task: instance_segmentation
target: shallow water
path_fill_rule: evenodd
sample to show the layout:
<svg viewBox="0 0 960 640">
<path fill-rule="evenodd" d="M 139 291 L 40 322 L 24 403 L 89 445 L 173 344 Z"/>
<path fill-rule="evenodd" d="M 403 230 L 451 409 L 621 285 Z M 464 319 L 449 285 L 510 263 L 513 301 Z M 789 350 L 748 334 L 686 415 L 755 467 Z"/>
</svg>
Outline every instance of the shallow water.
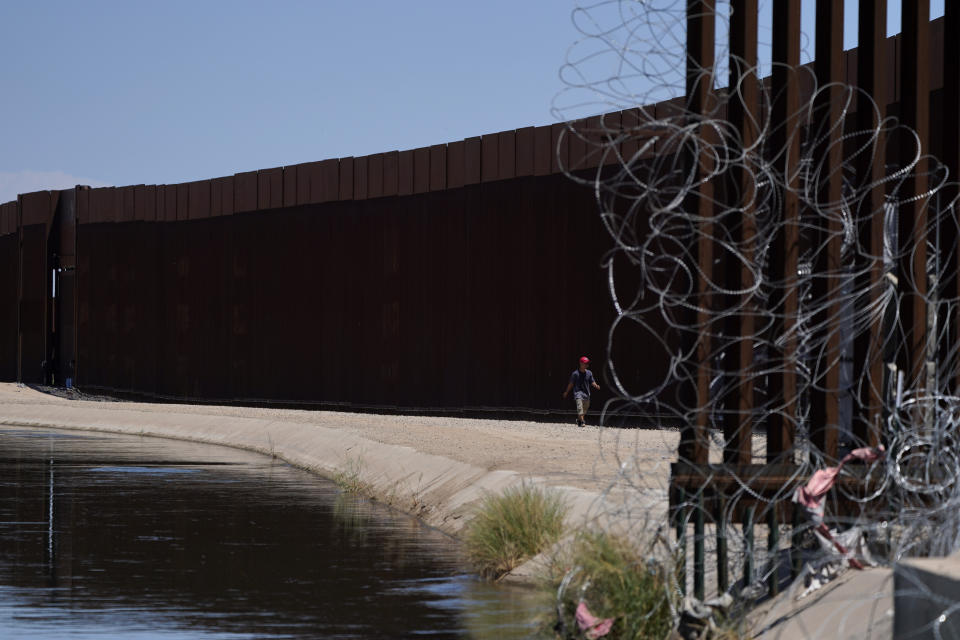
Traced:
<svg viewBox="0 0 960 640">
<path fill-rule="evenodd" d="M 0 427 L 0 638 L 375 638 L 412 636 L 490 638 L 527 638 L 538 603 L 527 590 L 488 585 L 463 572 L 459 547 L 448 537 L 386 507 L 342 493 L 333 483 L 269 458 L 221 447 L 150 438 Z"/>
</svg>

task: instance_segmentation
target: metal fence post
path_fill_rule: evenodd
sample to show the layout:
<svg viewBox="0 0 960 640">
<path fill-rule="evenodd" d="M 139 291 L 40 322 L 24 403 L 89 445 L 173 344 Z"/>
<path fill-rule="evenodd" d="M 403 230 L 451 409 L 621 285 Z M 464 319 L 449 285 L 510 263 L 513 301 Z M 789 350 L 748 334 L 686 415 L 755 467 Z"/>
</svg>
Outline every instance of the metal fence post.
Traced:
<svg viewBox="0 0 960 640">
<path fill-rule="evenodd" d="M 675 515 L 676 521 L 676 531 L 678 555 L 677 579 L 682 596 L 686 594 L 686 530 L 685 505 L 686 495 L 683 488 L 678 488 L 677 510 Z"/>
<path fill-rule="evenodd" d="M 694 526 L 694 596 L 703 601 L 705 589 L 705 552 L 704 519 L 704 505 L 703 494 L 702 489 L 698 494 L 695 517 Z"/>
<path fill-rule="evenodd" d="M 744 553 L 744 586 L 751 584 L 753 579 L 754 527 L 754 506 L 750 505 L 745 510 L 743 524 L 743 532 L 745 544 Z"/>
<path fill-rule="evenodd" d="M 718 498 L 718 501 L 715 520 L 716 524 L 717 548 L 717 570 L 718 588 L 721 594 L 726 592 L 729 587 L 727 542 L 726 533 L 725 508 L 725 502 L 722 498 Z"/>
<path fill-rule="evenodd" d="M 770 509 L 768 513 L 768 555 L 771 559 L 772 569 L 769 579 L 769 592 L 772 597 L 779 593 L 779 560 L 778 556 L 779 536 L 779 523 L 777 515 L 777 504 L 775 502 L 770 505 Z"/>
</svg>

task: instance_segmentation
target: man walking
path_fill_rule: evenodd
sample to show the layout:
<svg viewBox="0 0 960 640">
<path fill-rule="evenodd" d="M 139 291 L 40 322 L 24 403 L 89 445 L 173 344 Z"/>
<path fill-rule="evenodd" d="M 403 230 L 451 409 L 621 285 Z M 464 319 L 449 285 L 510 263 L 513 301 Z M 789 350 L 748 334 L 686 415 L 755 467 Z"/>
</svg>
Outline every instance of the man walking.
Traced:
<svg viewBox="0 0 960 640">
<path fill-rule="evenodd" d="M 588 368 L 590 361 L 588 357 L 584 356 L 580 358 L 578 369 L 574 370 L 570 377 L 566 390 L 562 394 L 564 400 L 573 389 L 577 413 L 578 414 L 577 423 L 579 427 L 585 426 L 585 417 L 590 405 L 591 388 L 599 391 L 600 387 L 595 381 L 592 373 Z"/>
</svg>

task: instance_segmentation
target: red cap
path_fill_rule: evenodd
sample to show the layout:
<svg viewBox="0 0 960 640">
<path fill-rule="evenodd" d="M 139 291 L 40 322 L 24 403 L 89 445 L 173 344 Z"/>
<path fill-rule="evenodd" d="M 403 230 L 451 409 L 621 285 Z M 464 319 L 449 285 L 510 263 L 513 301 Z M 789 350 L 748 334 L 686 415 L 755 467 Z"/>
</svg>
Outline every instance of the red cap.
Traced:
<svg viewBox="0 0 960 640">
<path fill-rule="evenodd" d="M 582 357 L 581 357 L 579 361 L 584 364 L 589 364 L 590 361 L 588 357 L 584 356 Z"/>
</svg>

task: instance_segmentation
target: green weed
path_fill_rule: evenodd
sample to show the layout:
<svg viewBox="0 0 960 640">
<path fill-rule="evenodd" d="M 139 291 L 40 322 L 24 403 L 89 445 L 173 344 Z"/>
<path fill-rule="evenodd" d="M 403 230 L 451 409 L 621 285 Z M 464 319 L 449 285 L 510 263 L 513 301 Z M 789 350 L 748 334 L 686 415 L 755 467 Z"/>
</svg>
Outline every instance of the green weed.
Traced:
<svg viewBox="0 0 960 640">
<path fill-rule="evenodd" d="M 363 467 L 363 460 L 359 457 L 347 457 L 342 468 L 333 475 L 332 480 L 340 489 L 346 492 L 360 495 L 369 496 L 370 492 L 370 486 L 361 479 Z"/>
<path fill-rule="evenodd" d="M 561 575 L 545 586 L 554 597 L 559 593 L 558 613 L 563 619 L 558 629 L 565 629 L 569 636 L 576 636 L 575 610 L 582 598 L 592 614 L 601 618 L 615 618 L 608 638 L 614 639 L 630 639 L 667 638 L 673 627 L 673 617 L 671 609 L 671 581 L 659 564 L 648 560 L 636 547 L 624 539 L 605 533 L 588 533 L 580 535 L 574 543 L 570 558 L 573 569 L 568 573 L 561 589 Z"/>
<path fill-rule="evenodd" d="M 568 506 L 558 492 L 524 484 L 519 487 L 508 489 L 501 495 L 489 496 L 483 501 L 477 514 L 468 527 L 464 540 L 468 556 L 481 575 L 491 578 L 499 577 L 553 544 L 562 534 Z"/>
</svg>

